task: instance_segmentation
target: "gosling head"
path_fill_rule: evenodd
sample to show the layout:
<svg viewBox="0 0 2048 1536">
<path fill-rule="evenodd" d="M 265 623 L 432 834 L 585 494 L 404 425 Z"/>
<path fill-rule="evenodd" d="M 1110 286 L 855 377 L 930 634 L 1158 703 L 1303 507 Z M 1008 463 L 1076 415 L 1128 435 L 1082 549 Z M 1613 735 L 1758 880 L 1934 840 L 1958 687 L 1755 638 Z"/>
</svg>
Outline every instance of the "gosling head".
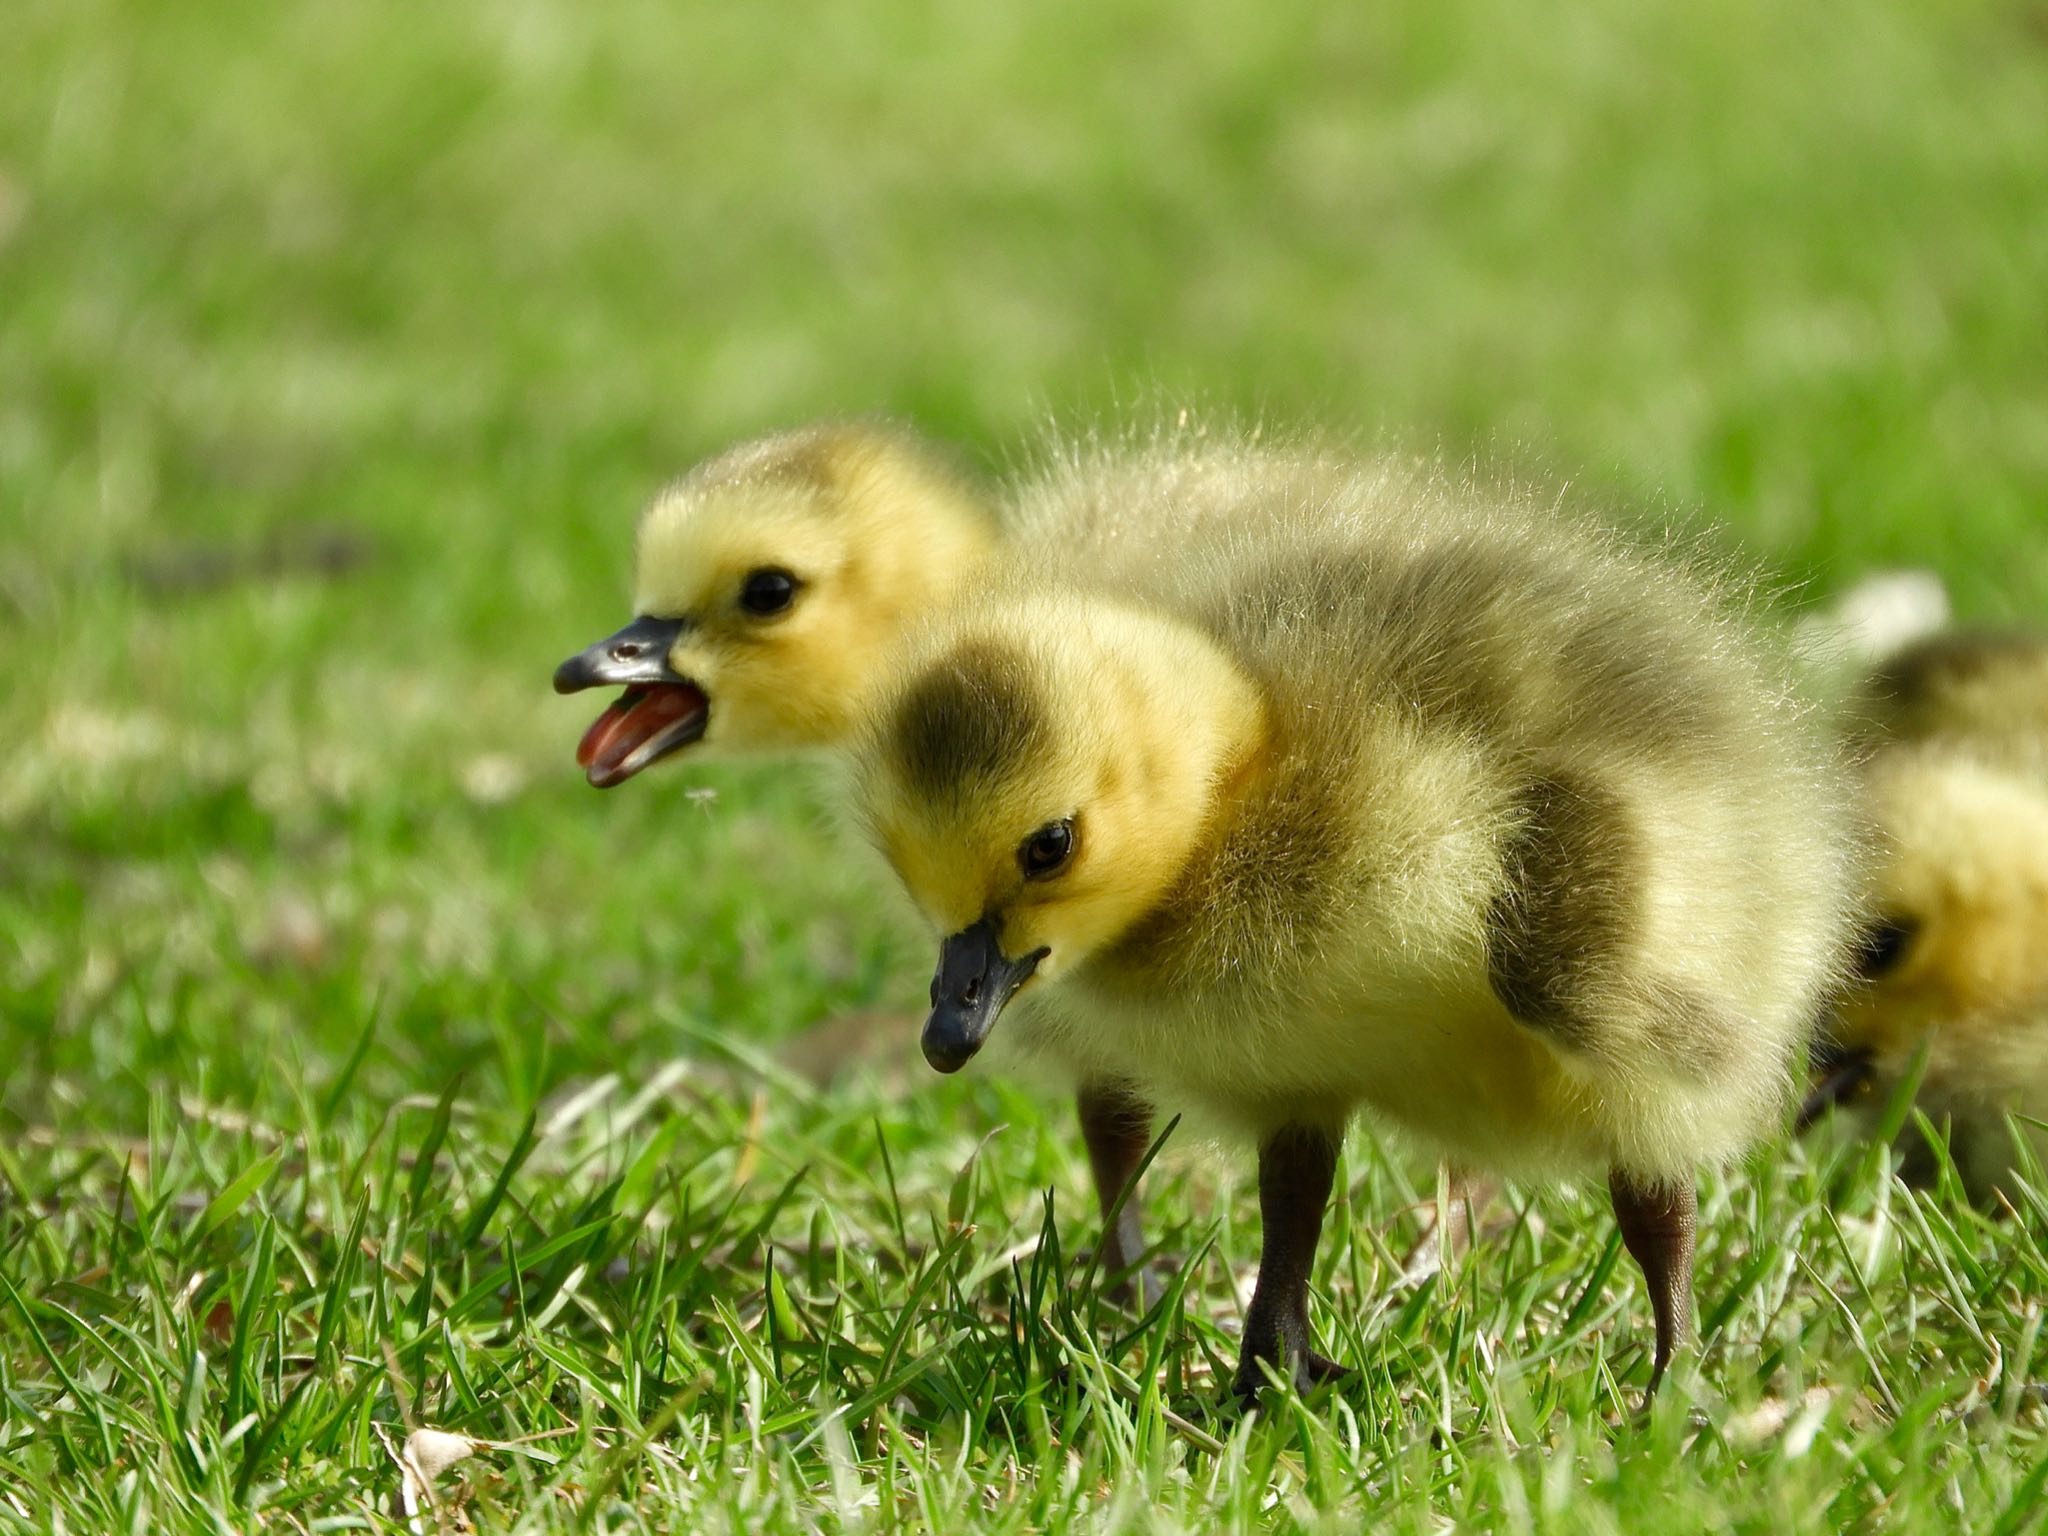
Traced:
<svg viewBox="0 0 2048 1536">
<path fill-rule="evenodd" d="M 1255 744 L 1262 710 L 1250 681 L 1200 634 L 1154 616 L 1085 601 L 1039 598 L 1003 601 L 970 598 L 904 665 L 855 755 L 855 804 L 871 836 L 942 939 L 921 1045 L 936 1070 L 955 1072 L 979 1051 L 1009 1000 L 1027 985 L 1046 985 L 1089 964 L 1160 905 L 1201 837 L 1226 774 Z"/>
<path fill-rule="evenodd" d="M 1854 980 L 1822 1031 L 1816 1083 L 1801 1113 L 1802 1126 L 1833 1106 L 1894 1087 L 1926 1053 L 1920 1099 L 1932 1117 L 1949 1116 L 2002 1139 L 2002 1119 L 2048 1071 L 2048 800 L 2035 785 L 1998 769 L 1935 750 L 1905 749 L 1882 756 L 1869 770 L 1870 805 L 1884 836 L 1871 891 L 1874 917 L 1865 931 Z"/>
<path fill-rule="evenodd" d="M 847 734 L 899 632 L 988 554 L 996 527 L 983 502 L 933 451 L 906 433 L 873 426 L 810 427 L 745 443 L 697 468 L 654 500 L 638 524 L 633 623 L 563 662 L 553 677 L 558 693 L 615 685 L 626 690 L 585 733 L 577 757 L 593 787 L 608 788 L 690 745 L 739 753 L 834 746 Z"/>
</svg>

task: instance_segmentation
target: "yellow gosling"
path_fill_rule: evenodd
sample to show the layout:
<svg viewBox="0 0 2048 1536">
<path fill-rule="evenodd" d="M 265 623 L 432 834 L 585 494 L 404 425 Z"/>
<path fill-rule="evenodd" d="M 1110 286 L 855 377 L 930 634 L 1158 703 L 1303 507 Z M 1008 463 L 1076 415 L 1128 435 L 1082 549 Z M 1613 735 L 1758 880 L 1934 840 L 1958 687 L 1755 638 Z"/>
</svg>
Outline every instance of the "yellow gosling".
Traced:
<svg viewBox="0 0 2048 1536">
<path fill-rule="evenodd" d="M 1520 1179 L 1605 1174 L 1627 1246 L 1644 1268 L 1657 1321 L 1652 1386 L 1666 1369 L 1689 1311 L 1696 1169 L 1735 1156 L 1782 1119 L 1794 1057 L 1848 947 L 1855 876 L 1844 785 L 1830 745 L 1794 701 L 1747 625 L 1684 563 L 1641 556 L 1591 528 L 1461 486 L 1375 464 L 1310 509 L 1244 475 L 1239 515 L 1194 533 L 1152 572 L 1098 585 L 1042 580 L 1016 560 L 939 613 L 909 646 L 853 755 L 858 814 L 943 940 L 923 1048 L 939 1070 L 963 1067 L 1020 992 L 1011 1043 L 1140 1100 L 1190 1103 L 1257 1143 L 1264 1242 L 1235 1386 L 1251 1395 L 1271 1368 L 1303 1387 L 1340 1369 L 1310 1348 L 1306 1287 L 1345 1124 L 1361 1109 L 1464 1168 Z"/>
<path fill-rule="evenodd" d="M 1860 944 L 1857 981 L 1844 995 L 1816 1052 L 1818 1079 L 1800 1118 L 1807 1124 L 1838 1105 L 1869 1126 L 1917 1066 L 1917 1107 L 1949 1132 L 1949 1150 L 1969 1192 L 1981 1202 L 2010 1196 L 2018 1150 L 2012 1126 L 2042 1154 L 2048 1139 L 2030 1120 L 2048 1116 L 2048 638 L 2021 633 L 1956 631 L 1914 644 L 1879 666 L 1864 689 L 1869 738 L 1863 780 L 1870 813 L 1880 832 L 1871 921 Z M 1905 1136 L 1907 1176 L 1924 1179 L 1933 1169 L 1917 1130 Z"/>
</svg>

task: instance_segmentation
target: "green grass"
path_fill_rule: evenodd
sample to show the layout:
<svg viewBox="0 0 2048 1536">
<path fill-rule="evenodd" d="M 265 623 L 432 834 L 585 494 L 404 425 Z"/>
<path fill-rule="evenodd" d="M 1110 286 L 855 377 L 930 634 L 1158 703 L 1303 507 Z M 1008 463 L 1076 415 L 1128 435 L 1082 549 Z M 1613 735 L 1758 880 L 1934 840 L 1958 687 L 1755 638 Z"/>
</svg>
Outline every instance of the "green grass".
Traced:
<svg viewBox="0 0 2048 1536">
<path fill-rule="evenodd" d="M 2033 0 L 1819 11 L 1718 0 L 1541 8 L 1478 0 L 1303 12 L 1239 3 L 724 7 L 24 0 L 0 50 L 0 1312 L 0 1527 L 80 1531 L 379 1528 L 413 1425 L 494 1442 L 439 1481 L 481 1529 L 1309 1529 L 2035 1527 L 2042 1509 L 2044 1212 L 1987 1224 L 1948 1190 L 1909 1195 L 1865 1152 L 1779 1147 L 1706 1191 L 1699 1355 L 1638 1424 L 1647 1309 L 1592 1192 L 1531 1192 L 1452 1278 L 1390 1289 L 1426 1169 L 1355 1137 L 1319 1276 L 1319 1334 L 1361 1377 L 1335 1396 L 1236 1420 L 1215 1391 L 1257 1237 L 1243 1159 L 1170 1146 L 1147 1197 L 1162 1248 L 1193 1259 L 1171 1304 L 1142 1319 L 1101 1298 L 1077 1255 L 1095 1231 L 1066 1108 L 1023 1084 L 925 1074 L 911 1042 L 929 957 L 800 772 L 689 767 L 598 797 L 568 761 L 589 706 L 545 693 L 552 663 L 619 620 L 630 514 L 659 480 L 735 435 L 826 413 L 886 409 L 1005 462 L 1041 421 L 1186 399 L 1545 467 L 1612 501 L 1706 510 L 1775 570 L 1825 592 L 1885 562 L 1933 564 L 1972 616 L 2025 617 L 2048 592 L 2048 19 Z M 878 1021 L 824 1088 L 812 1025 L 860 1013 Z"/>
</svg>

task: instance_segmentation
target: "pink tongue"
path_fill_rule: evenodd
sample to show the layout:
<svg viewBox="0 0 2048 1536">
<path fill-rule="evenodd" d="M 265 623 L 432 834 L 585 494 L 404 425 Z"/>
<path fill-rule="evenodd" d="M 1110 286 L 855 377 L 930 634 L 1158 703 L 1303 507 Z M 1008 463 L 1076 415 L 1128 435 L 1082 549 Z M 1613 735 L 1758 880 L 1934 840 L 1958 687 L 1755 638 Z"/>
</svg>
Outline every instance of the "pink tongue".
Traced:
<svg viewBox="0 0 2048 1536">
<path fill-rule="evenodd" d="M 700 690 L 687 684 L 652 684 L 632 688 L 595 720 L 578 745 L 577 762 L 586 769 L 593 783 L 612 784 L 632 775 L 617 775 L 617 770 L 636 750 L 674 724 L 704 709 L 706 700 Z"/>
</svg>

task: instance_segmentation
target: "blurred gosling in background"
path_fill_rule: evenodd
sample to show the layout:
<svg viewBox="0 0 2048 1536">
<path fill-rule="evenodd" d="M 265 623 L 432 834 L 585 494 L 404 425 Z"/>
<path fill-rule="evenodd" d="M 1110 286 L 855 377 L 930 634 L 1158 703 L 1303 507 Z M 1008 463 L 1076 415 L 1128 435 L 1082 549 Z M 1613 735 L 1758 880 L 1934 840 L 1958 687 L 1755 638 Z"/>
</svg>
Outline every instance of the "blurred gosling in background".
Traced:
<svg viewBox="0 0 2048 1536">
<path fill-rule="evenodd" d="M 1948 1134 L 1950 1153 L 1968 1192 L 1979 1201 L 2017 1198 L 2011 1181 L 2020 1157 L 2016 1134 L 2039 1154 L 2048 1150 L 2048 1135 L 2027 1120 L 2048 1116 L 2048 635 L 1944 630 L 1912 641 L 1881 660 L 1865 677 L 1854 711 L 1862 732 L 1864 792 L 1880 835 L 1871 920 L 1859 948 L 1858 977 L 1834 1012 L 1815 1053 L 1816 1084 L 1800 1116 L 1804 1126 L 1839 1106 L 1870 1128 L 1907 1078 L 1919 1070 L 1916 1106 Z M 1934 1172 L 1930 1151 L 1916 1128 L 1902 1135 L 1906 1175 L 1923 1180 Z"/>
</svg>

